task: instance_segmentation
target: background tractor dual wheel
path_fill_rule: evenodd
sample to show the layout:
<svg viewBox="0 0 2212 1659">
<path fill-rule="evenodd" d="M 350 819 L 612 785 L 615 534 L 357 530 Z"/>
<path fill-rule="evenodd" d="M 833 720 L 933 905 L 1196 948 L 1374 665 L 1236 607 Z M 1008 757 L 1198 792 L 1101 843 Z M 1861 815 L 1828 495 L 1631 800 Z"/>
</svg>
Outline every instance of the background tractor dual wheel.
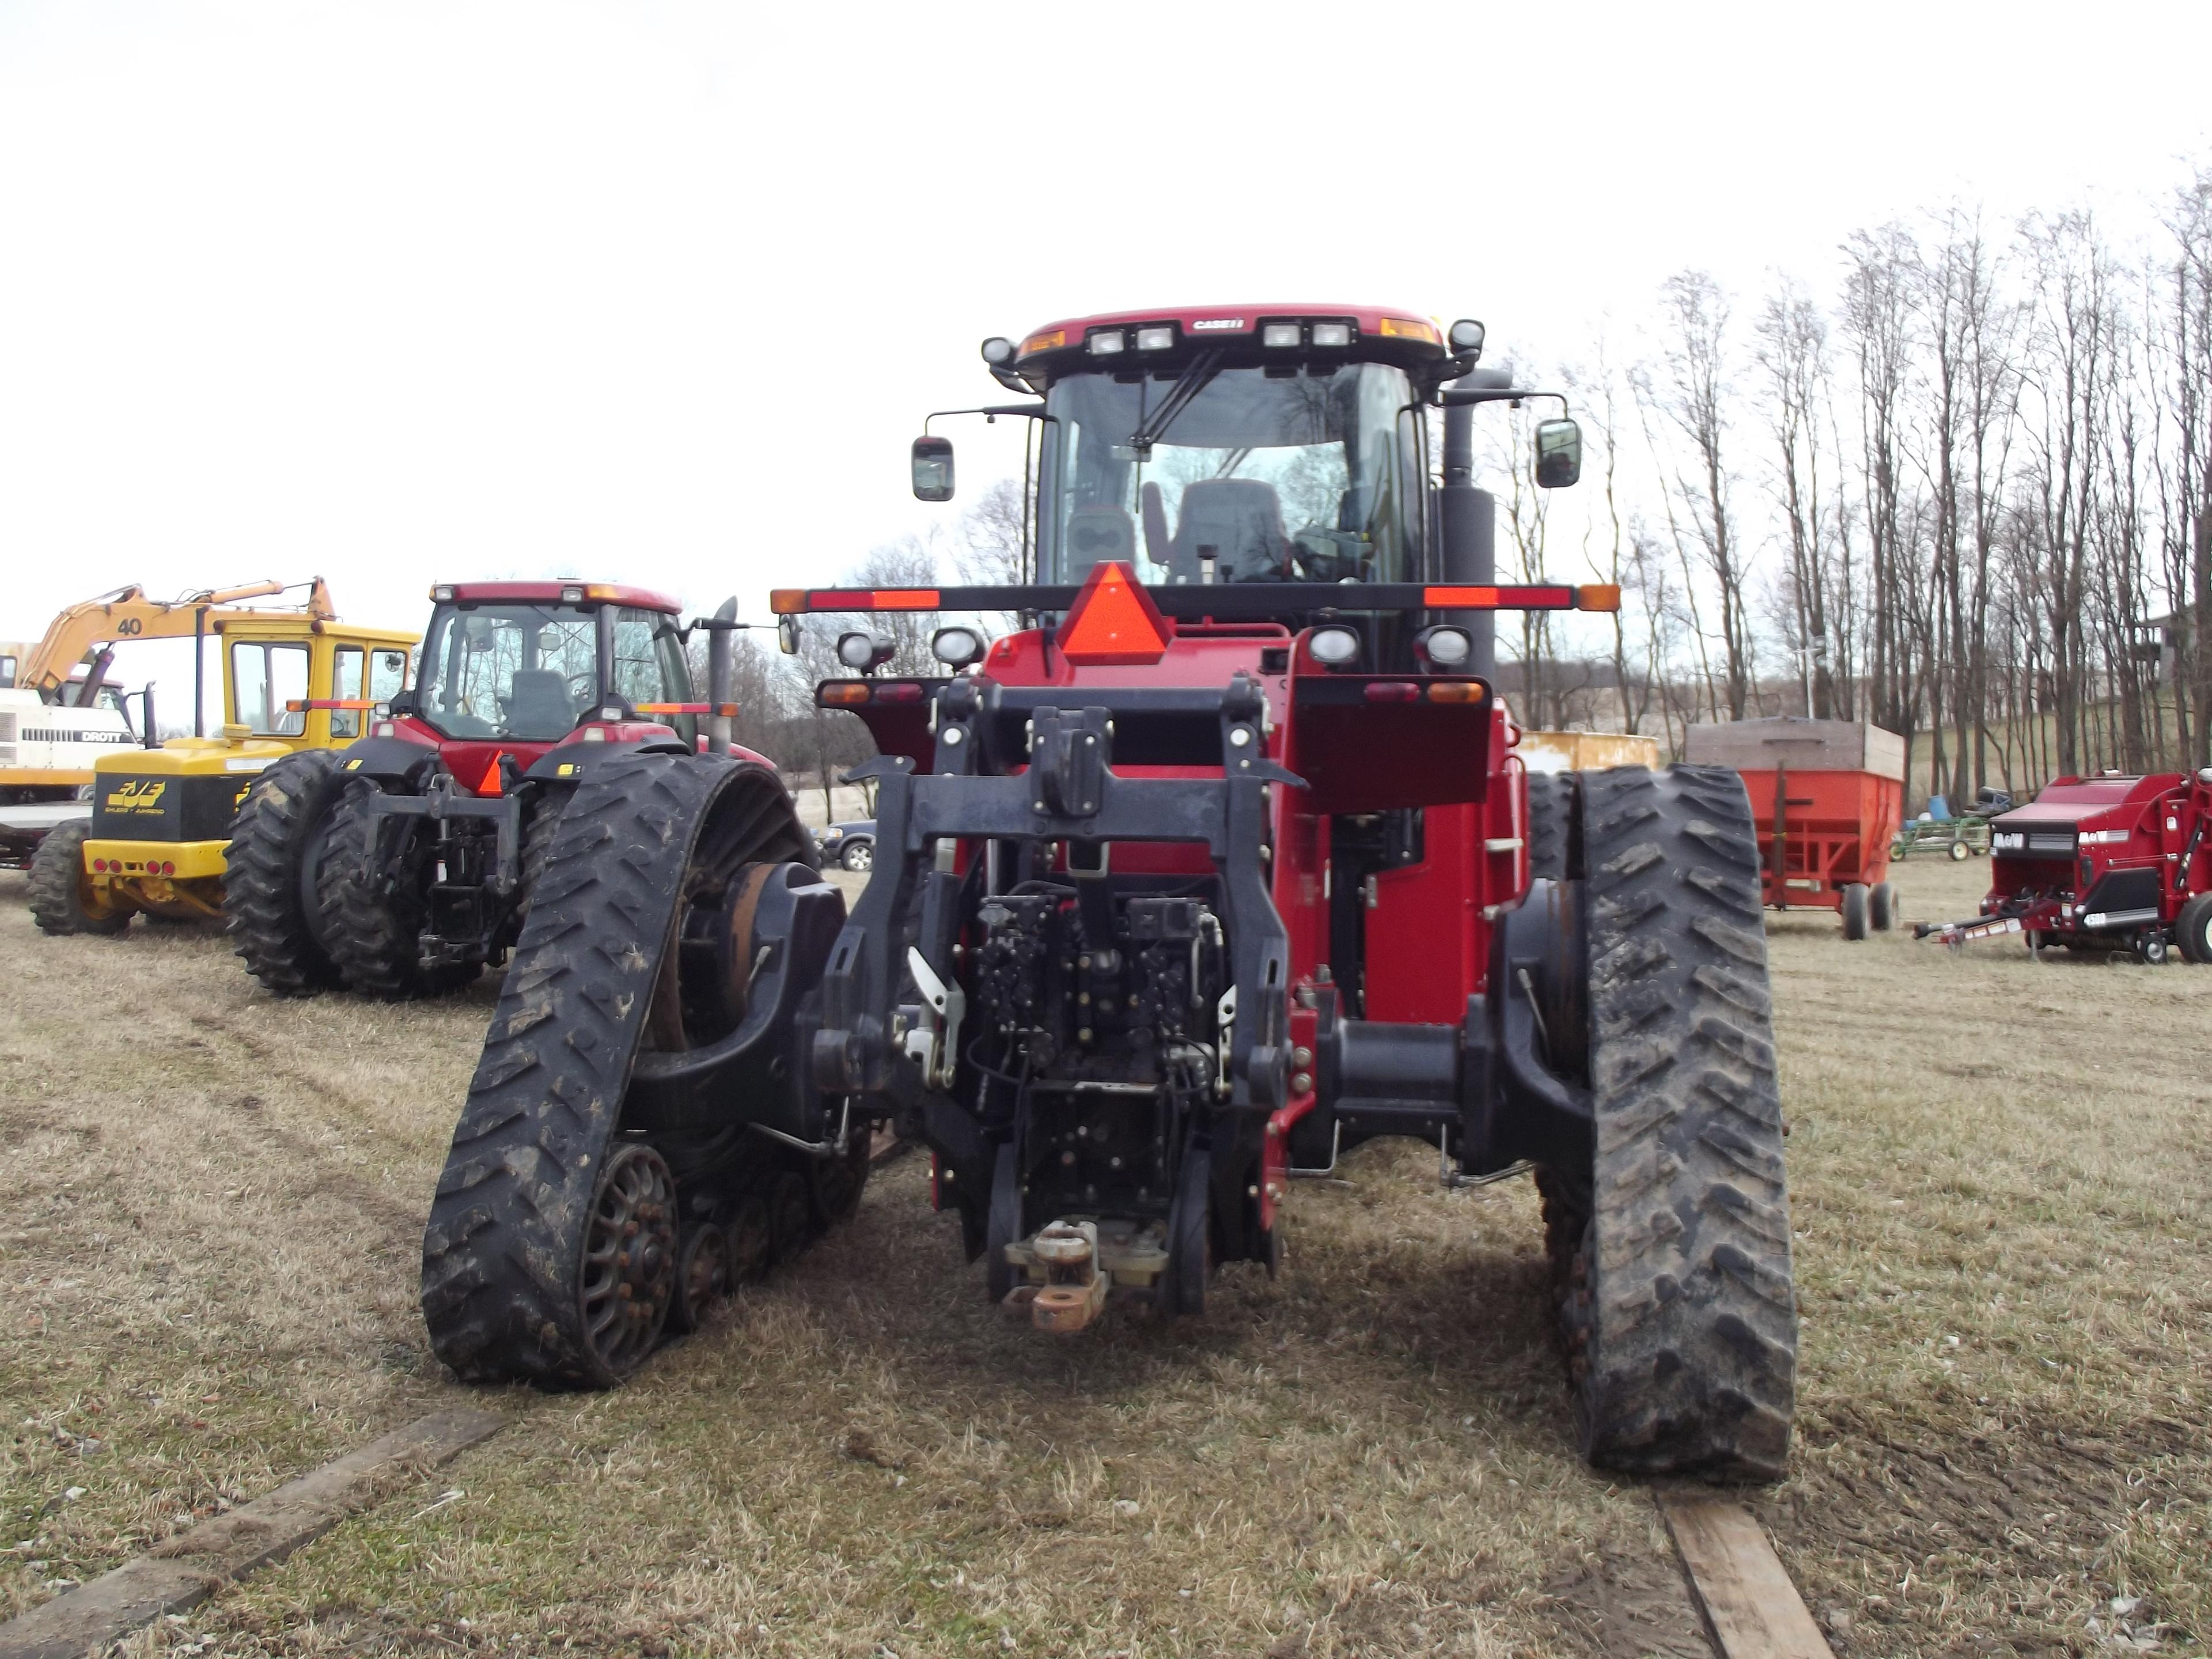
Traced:
<svg viewBox="0 0 2212 1659">
<path fill-rule="evenodd" d="M 1584 884 L 1590 1094 L 1596 1142 L 1590 1170 L 1540 1170 L 1547 1242 L 1582 1451 L 1595 1465 L 1631 1472 L 1772 1479 L 1784 1470 L 1790 1435 L 1797 1330 L 1782 1133 L 1763 924 L 1760 852 L 1741 780 L 1728 769 L 1676 766 L 1658 772 L 1636 768 L 1577 775 L 1574 834 Z"/>
</svg>

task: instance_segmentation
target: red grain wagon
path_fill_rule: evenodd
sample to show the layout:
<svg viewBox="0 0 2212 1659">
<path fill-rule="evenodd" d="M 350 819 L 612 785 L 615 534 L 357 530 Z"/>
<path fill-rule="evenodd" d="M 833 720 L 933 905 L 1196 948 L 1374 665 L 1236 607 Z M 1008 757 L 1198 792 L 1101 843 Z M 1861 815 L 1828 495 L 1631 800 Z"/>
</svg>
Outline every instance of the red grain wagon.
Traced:
<svg viewBox="0 0 2212 1659">
<path fill-rule="evenodd" d="M 1891 844 L 1901 821 L 1905 744 L 1899 735 L 1866 723 L 1783 718 L 1691 726 L 1686 734 L 1685 758 L 1692 763 L 1729 766 L 1743 777 L 1763 850 L 1763 902 L 1776 909 L 1825 908 L 1839 912 L 1845 939 L 1863 939 L 1870 929 L 1887 931 L 1899 921 L 1895 890 L 1887 878 Z"/>
</svg>

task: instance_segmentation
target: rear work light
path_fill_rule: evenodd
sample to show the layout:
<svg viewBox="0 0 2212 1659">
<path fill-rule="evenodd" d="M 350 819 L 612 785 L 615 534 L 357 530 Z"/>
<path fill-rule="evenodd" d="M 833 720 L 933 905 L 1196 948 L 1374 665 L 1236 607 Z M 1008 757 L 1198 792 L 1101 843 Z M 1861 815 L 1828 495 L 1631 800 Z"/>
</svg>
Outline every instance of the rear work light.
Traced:
<svg viewBox="0 0 2212 1659">
<path fill-rule="evenodd" d="M 1291 324 L 1269 324 L 1263 326 L 1261 331 L 1261 344 L 1267 348 L 1294 348 L 1300 344 L 1302 331 L 1299 325 Z"/>
<path fill-rule="evenodd" d="M 1142 353 L 1171 349 L 1176 343 L 1176 330 L 1171 326 L 1152 326 L 1140 328 L 1135 331 L 1135 349 Z"/>
<path fill-rule="evenodd" d="M 1123 351 L 1127 343 L 1124 333 L 1118 330 L 1107 330 L 1091 334 L 1086 343 L 1089 352 L 1095 356 L 1117 355 Z"/>
<path fill-rule="evenodd" d="M 1314 659 L 1332 669 L 1344 668 L 1356 662 L 1360 653 L 1360 635 L 1350 628 L 1332 626 L 1316 629 L 1309 636 L 1308 647 Z"/>
<path fill-rule="evenodd" d="M 434 603 L 451 603 L 454 597 L 454 588 L 448 585 L 438 585 L 432 587 L 430 591 L 430 596 Z"/>
<path fill-rule="evenodd" d="M 586 598 L 585 589 L 580 586 L 563 586 L 561 592 L 562 603 L 574 605 L 581 604 Z"/>
<path fill-rule="evenodd" d="M 1352 337 L 1352 325 L 1342 322 L 1314 323 L 1311 329 L 1311 343 L 1317 348 L 1339 348 L 1349 346 Z"/>
<path fill-rule="evenodd" d="M 1003 337 L 991 337 L 981 343 L 981 354 L 987 363 L 996 366 L 1009 362 L 1015 355 L 1016 348 L 1012 341 Z"/>
</svg>

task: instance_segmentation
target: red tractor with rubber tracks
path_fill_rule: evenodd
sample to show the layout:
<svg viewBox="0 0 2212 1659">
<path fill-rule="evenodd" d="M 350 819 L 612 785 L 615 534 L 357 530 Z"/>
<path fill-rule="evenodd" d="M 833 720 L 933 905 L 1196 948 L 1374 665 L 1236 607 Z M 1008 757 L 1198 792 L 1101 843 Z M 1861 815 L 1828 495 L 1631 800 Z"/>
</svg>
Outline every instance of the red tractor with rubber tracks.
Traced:
<svg viewBox="0 0 2212 1659">
<path fill-rule="evenodd" d="M 760 1271 L 855 1202 L 871 1127 L 888 1122 L 931 1152 L 934 1193 L 992 1298 L 1053 1334 L 1133 1315 L 1197 1316 L 1223 1262 L 1280 1264 L 1289 1186 L 1376 1137 L 1414 1137 L 1436 1150 L 1449 1185 L 1534 1174 L 1583 1451 L 1607 1468 L 1771 1477 L 1784 1466 L 1793 1412 L 1796 1318 L 1761 906 L 1760 850 L 1741 780 L 1723 768 L 1564 774 L 1533 798 L 1487 672 L 1498 609 L 1611 609 L 1616 590 L 1495 580 L 1490 497 L 1472 482 L 1473 426 L 1483 405 L 1549 397 L 1478 367 L 1481 328 L 1368 307 L 1259 306 L 1100 315 L 985 343 L 991 373 L 1024 399 L 988 412 L 1036 420 L 1026 580 L 1010 586 L 779 592 L 782 617 L 923 611 L 1014 614 L 1023 625 L 997 641 L 957 621 L 935 635 L 941 676 L 886 676 L 872 629 L 839 641 L 856 674 L 818 685 L 818 704 L 856 714 L 875 738 L 876 860 L 852 913 L 818 876 L 787 795 L 765 769 L 709 756 L 637 751 L 584 781 L 560 818 L 425 1231 L 422 1305 L 435 1352 L 465 1379 L 573 1387 L 617 1382 L 732 1277 Z M 1565 417 L 1534 428 L 1539 483 L 1575 482 L 1580 433 Z M 951 443 L 926 432 L 912 457 L 917 496 L 951 495 Z"/>
<path fill-rule="evenodd" d="M 2144 963 L 2163 963 L 2174 948 L 2190 963 L 2212 964 L 2212 768 L 2194 774 L 2105 775 L 2059 778 L 2033 800 L 1990 820 L 1991 886 L 1974 919 L 1916 927 L 1916 938 L 1936 937 L 1955 949 L 1972 940 L 2010 934 L 2023 937 L 2031 950 L 2058 945 L 2077 954 L 2130 952 Z"/>
<path fill-rule="evenodd" d="M 502 961 L 516 938 L 562 803 L 580 779 L 611 756 L 645 747 L 691 753 L 702 713 L 726 750 L 729 710 L 693 702 L 678 602 L 640 587 L 560 580 L 437 585 L 416 684 L 376 709 L 368 733 L 343 750 L 300 753 L 270 767 L 245 799 L 233 829 L 223 906 L 239 955 L 270 990 L 297 996 L 342 983 L 361 993 L 393 1000 L 453 989 Z M 733 603 L 705 625 L 720 642 L 735 625 Z"/>
</svg>

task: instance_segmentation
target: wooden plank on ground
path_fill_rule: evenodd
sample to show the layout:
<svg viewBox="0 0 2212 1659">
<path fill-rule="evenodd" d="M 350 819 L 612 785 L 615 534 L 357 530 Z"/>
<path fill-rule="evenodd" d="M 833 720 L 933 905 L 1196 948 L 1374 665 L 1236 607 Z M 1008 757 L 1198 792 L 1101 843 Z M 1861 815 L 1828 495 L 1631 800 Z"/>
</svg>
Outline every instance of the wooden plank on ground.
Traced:
<svg viewBox="0 0 2212 1659">
<path fill-rule="evenodd" d="M 1833 1659 L 1833 1655 L 1758 1522 L 1741 1504 L 1710 1496 L 1662 1491 L 1656 1498 L 1698 1601 L 1726 1659 Z"/>
<path fill-rule="evenodd" d="M 506 1419 L 489 1412 L 459 1409 L 432 1414 L 254 1499 L 189 1529 L 100 1577 L 64 1593 L 0 1626 L 0 1659 L 79 1659 L 89 1649 L 100 1649 L 165 1614 L 184 1611 L 248 1571 L 282 1559 L 386 1491 L 398 1476 L 443 1463 L 497 1431 Z"/>
</svg>

